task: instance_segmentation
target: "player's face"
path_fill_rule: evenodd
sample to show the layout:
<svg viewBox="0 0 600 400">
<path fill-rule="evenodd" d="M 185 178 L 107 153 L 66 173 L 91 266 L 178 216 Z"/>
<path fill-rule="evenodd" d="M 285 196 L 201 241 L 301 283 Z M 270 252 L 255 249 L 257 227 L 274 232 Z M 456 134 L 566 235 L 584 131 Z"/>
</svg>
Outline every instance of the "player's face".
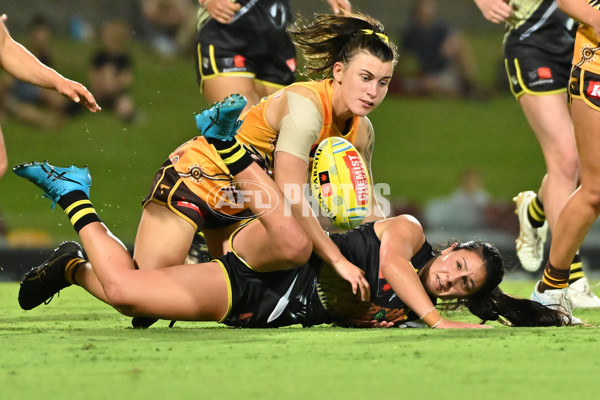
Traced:
<svg viewBox="0 0 600 400">
<path fill-rule="evenodd" d="M 387 93 L 393 70 L 393 62 L 384 62 L 367 52 L 358 52 L 347 64 L 337 63 L 334 67 L 334 80 L 339 84 L 334 95 L 333 104 L 335 114 L 341 116 L 348 114 L 360 116 L 365 116 L 377 107 L 383 100 Z"/>
<path fill-rule="evenodd" d="M 486 273 L 482 258 L 476 252 L 464 249 L 445 251 L 438 257 L 433 262 L 427 271 L 424 285 L 427 291 L 431 294 L 442 299 L 459 298 L 463 298 L 475 293 L 484 285 L 486 277 Z"/>
</svg>

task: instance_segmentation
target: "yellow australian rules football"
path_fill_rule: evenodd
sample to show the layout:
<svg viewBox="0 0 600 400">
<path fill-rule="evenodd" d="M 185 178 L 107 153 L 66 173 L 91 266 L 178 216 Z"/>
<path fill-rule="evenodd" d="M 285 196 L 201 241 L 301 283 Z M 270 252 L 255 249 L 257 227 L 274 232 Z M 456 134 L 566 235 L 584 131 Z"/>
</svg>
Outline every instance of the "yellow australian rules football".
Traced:
<svg viewBox="0 0 600 400">
<path fill-rule="evenodd" d="M 348 141 L 339 137 L 331 137 L 322 141 L 318 146 L 314 154 L 311 175 L 311 194 L 318 202 L 322 213 L 337 227 L 347 230 L 358 226 L 368 214 L 371 208 L 370 203 L 372 196 L 369 172 L 364 161 L 356 148 Z"/>
</svg>

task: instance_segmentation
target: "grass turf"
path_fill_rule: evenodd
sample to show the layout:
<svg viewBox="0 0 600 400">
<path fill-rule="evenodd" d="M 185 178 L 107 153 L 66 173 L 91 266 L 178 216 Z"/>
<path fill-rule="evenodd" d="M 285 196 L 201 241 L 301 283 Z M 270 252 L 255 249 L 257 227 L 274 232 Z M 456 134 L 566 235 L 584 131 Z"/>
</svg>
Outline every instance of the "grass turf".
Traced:
<svg viewBox="0 0 600 400">
<path fill-rule="evenodd" d="M 195 399 L 199 398 L 224 399 L 363 399 L 375 396 L 427 399 L 563 399 L 597 399 L 596 377 L 600 362 L 598 351 L 598 329 L 587 327 L 550 328 L 507 328 L 492 322 L 493 330 L 440 331 L 423 329 L 347 329 L 322 326 L 304 329 L 299 327 L 260 330 L 232 329 L 213 323 L 178 322 L 173 329 L 168 329 L 166 320 L 147 330 L 130 330 L 130 320 L 77 288 L 67 288 L 48 305 L 26 312 L 19 309 L 16 300 L 18 283 L 0 283 L 0 379 L 1 397 L 6 400 L 30 398 L 61 399 Z M 505 291 L 523 297 L 528 295 L 534 282 L 507 281 L 502 285 Z M 595 327 L 600 323 L 600 310 L 575 313 Z M 475 321 L 469 313 L 457 313 L 452 318 Z"/>
</svg>

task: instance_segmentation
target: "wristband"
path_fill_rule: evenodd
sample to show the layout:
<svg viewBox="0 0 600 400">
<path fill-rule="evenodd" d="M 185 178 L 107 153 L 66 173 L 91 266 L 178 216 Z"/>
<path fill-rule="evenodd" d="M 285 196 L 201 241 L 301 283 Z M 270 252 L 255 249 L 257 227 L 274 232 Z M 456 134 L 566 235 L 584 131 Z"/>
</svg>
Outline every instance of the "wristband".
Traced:
<svg viewBox="0 0 600 400">
<path fill-rule="evenodd" d="M 443 318 L 439 318 L 441 319 L 439 320 L 434 324 L 431 327 L 431 329 L 435 329 L 443 320 Z"/>
<path fill-rule="evenodd" d="M 436 310 L 435 309 L 435 306 L 434 306 L 431 308 L 418 318 L 422 320 L 423 320 L 424 317 L 432 311 Z"/>
</svg>

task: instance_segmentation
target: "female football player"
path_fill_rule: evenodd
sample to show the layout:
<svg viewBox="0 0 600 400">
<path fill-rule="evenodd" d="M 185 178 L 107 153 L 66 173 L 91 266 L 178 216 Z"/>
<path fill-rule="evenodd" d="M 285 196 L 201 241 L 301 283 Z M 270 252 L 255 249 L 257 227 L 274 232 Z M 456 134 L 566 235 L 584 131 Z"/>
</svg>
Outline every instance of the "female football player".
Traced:
<svg viewBox="0 0 600 400">
<path fill-rule="evenodd" d="M 296 50 L 294 44 L 287 35 L 286 26 L 290 23 L 292 16 L 290 0 L 199 0 L 198 27 L 196 59 L 197 76 L 200 89 L 209 104 L 217 102 L 233 92 L 242 94 L 248 101 L 245 110 L 258 103 L 260 99 L 294 82 L 296 69 Z M 334 14 L 344 11 L 348 12 L 352 9 L 348 0 L 327 0 Z"/>
<path fill-rule="evenodd" d="M 576 36 L 569 90 L 575 135 L 581 163 L 581 184 L 569 198 L 561 211 L 554 232 L 548 262 L 545 267 L 543 279 L 539 286 L 543 289 L 560 290 L 568 286 L 570 263 L 600 212 L 600 150 L 598 138 L 598 123 L 600 123 L 600 64 L 598 53 L 600 46 L 600 2 L 596 0 L 557 1 L 560 8 L 580 22 Z"/>
<path fill-rule="evenodd" d="M 55 168 L 46 162 L 17 166 L 16 173 L 31 180 L 64 209 L 79 234 L 90 261 L 84 259 L 81 247 L 76 242 L 65 242 L 40 266 L 32 269 L 24 278 L 19 293 L 21 308 L 30 309 L 47 302 L 55 293 L 74 283 L 126 315 L 179 320 L 218 321 L 231 326 L 250 327 L 275 327 L 297 324 L 308 326 L 329 323 L 352 327 L 389 327 L 420 318 L 430 328 L 478 328 L 484 325 L 449 320 L 442 317 L 435 305 L 438 298 L 444 300 L 457 299 L 483 320 L 495 320 L 502 316 L 515 326 L 558 326 L 571 323 L 568 314 L 547 308 L 536 302 L 514 299 L 504 294 L 498 287 L 504 272 L 502 260 L 495 247 L 483 242 L 454 243 L 436 253 L 425 238 L 420 224 L 412 217 L 405 215 L 365 224 L 343 234 L 332 234 L 331 239 L 347 259 L 361 268 L 372 290 L 367 302 L 361 301 L 352 293 L 350 285 L 331 269 L 315 254 L 300 268 L 260 273 L 263 261 L 253 249 L 258 248 L 268 251 L 260 241 L 265 239 L 256 233 L 262 229 L 260 223 L 250 222 L 232 235 L 226 254 L 208 263 L 176 265 L 158 269 L 139 270 L 127 250 L 99 219 L 88 197 L 91 180 L 86 168 Z M 245 179 L 256 170 L 266 176 L 254 162 L 237 174 L 236 179 Z M 271 214 L 263 214 L 260 219 L 272 220 Z"/>
<path fill-rule="evenodd" d="M 579 161 L 572 120 L 566 96 L 573 54 L 575 27 L 574 21 L 557 7 L 556 0 L 546 0 L 533 3 L 521 0 L 506 1 L 502 0 L 474 0 L 485 17 L 495 23 L 505 22 L 506 32 L 504 43 L 505 62 L 511 90 L 519 102 L 540 144 L 546 163 L 547 170 L 537 194 L 531 191 L 524 191 L 514 198 L 520 223 L 520 232 L 517 242 L 517 254 L 523 268 L 529 271 L 536 271 L 540 268 L 544 255 L 544 246 L 548 225 L 554 237 L 560 211 L 577 185 Z M 546 304 L 555 304 L 564 300 L 566 290 L 575 308 L 589 308 L 600 307 L 600 299 L 594 295 L 584 274 L 579 254 L 575 253 L 571 261 L 569 285 L 567 290 L 546 286 L 543 281 L 536 285 L 532 297 Z"/>
<path fill-rule="evenodd" d="M 369 286 L 362 270 L 348 261 L 322 229 L 303 196 L 293 199 L 291 206 L 283 191 L 302 193 L 300 189 L 308 180 L 308 168 L 312 149 L 326 137 L 342 136 L 356 146 L 369 168 L 373 143 L 373 129 L 366 116 L 381 103 L 385 96 L 397 56 L 396 48 L 387 38 L 380 23 L 365 15 L 350 14 L 346 15 L 316 15 L 310 23 L 300 19 L 287 31 L 304 54 L 308 71 L 333 77 L 325 80 L 293 84 L 265 99 L 242 116 L 243 122 L 238 128 L 237 119 L 246 102 L 242 96 L 234 95 L 195 116 L 201 135 L 187 142 L 173 152 L 157 173 L 150 192 L 144 200 L 144 207 L 134 246 L 134 263 L 138 269 L 156 269 L 183 263 L 196 231 L 203 231 L 212 258 L 226 254 L 227 240 L 243 219 L 253 216 L 250 210 L 259 211 L 258 202 L 267 201 L 267 207 L 262 209 L 263 216 L 253 229 L 244 231 L 240 235 L 251 235 L 253 241 L 241 240 L 237 250 L 245 254 L 246 261 L 262 272 L 297 267 L 305 263 L 313 252 L 351 284 L 353 292 L 360 293 L 363 300 L 369 300 Z M 274 181 L 267 178 L 254 159 L 274 175 Z M 29 166 L 42 174 L 47 165 Z M 271 199 L 259 199 L 257 194 L 266 193 L 272 194 Z M 279 198 L 283 207 L 274 207 Z"/>
</svg>

